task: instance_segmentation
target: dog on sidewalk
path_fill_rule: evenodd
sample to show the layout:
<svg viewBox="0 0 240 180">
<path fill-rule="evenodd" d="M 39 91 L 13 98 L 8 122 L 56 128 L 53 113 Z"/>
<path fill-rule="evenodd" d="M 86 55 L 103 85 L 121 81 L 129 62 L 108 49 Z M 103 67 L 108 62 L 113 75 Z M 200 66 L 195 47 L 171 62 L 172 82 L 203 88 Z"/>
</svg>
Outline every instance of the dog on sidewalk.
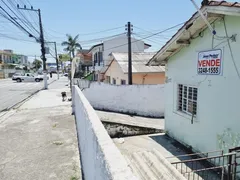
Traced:
<svg viewBox="0 0 240 180">
<path fill-rule="evenodd" d="M 62 101 L 66 101 L 67 97 L 66 92 L 61 92 L 62 97 Z"/>
</svg>

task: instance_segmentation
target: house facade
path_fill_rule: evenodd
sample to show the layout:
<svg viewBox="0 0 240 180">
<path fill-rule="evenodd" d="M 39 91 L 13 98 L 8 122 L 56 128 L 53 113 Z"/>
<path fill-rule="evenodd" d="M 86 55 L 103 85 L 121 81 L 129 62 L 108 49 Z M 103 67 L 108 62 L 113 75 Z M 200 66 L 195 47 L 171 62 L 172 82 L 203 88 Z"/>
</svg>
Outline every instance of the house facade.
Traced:
<svg viewBox="0 0 240 180">
<path fill-rule="evenodd" d="M 147 64 L 156 65 L 166 63 L 166 75 L 165 124 L 165 128 L 169 135 L 183 143 L 189 145 L 196 151 L 206 152 L 218 149 L 222 149 L 226 151 L 230 148 L 240 145 L 240 120 L 239 122 L 240 114 L 239 108 L 240 96 L 240 60 L 239 62 L 240 53 L 239 49 L 240 45 L 240 40 L 236 37 L 240 36 L 240 3 L 232 3 L 211 1 L 206 5 L 201 8 L 201 9 L 206 18 L 211 24 L 216 31 L 216 35 L 212 34 L 199 14 L 195 13 L 173 37 L 159 51 Z"/>
<path fill-rule="evenodd" d="M 109 54 L 113 52 L 128 52 L 128 40 L 126 35 L 121 35 L 114 38 L 107 40 L 102 43 L 98 44 L 95 45 L 90 48 L 89 52 L 92 56 L 93 67 L 90 69 L 95 72 L 95 80 L 103 81 L 104 79 L 104 73 L 106 70 L 109 63 Z M 131 39 L 132 43 L 132 52 L 144 52 L 144 50 L 152 46 L 141 41 L 133 38 Z"/>
<path fill-rule="evenodd" d="M 90 68 L 94 65 L 91 64 L 93 64 L 92 57 L 91 53 L 88 53 L 89 50 L 80 50 L 77 54 L 76 56 L 79 60 L 78 59 L 79 63 L 79 71 L 84 71 L 82 72 L 86 73 L 90 72 Z"/>
<path fill-rule="evenodd" d="M 4 64 L 13 63 L 13 55 L 12 51 L 8 50 L 0 50 L 0 64 Z"/>
<path fill-rule="evenodd" d="M 149 60 L 155 53 L 149 53 L 145 52 L 147 53 L 133 53 L 132 56 L 132 83 L 135 84 L 164 84 L 165 78 L 165 67 L 163 66 L 146 66 L 146 64 Z M 110 57 L 111 61 L 107 68 L 105 73 L 104 74 L 104 82 L 111 84 L 122 85 L 128 84 L 128 53 L 111 53 Z"/>
<path fill-rule="evenodd" d="M 0 64 L 17 64 L 25 66 L 29 66 L 28 57 L 24 55 L 22 55 L 14 54 L 12 50 L 0 50 Z"/>
</svg>

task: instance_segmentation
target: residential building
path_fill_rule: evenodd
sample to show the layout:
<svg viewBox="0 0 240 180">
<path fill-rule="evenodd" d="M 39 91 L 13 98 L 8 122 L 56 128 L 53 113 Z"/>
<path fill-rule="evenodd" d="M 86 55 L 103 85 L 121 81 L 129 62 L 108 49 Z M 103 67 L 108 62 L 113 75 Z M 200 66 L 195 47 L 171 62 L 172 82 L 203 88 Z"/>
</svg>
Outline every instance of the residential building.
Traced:
<svg viewBox="0 0 240 180">
<path fill-rule="evenodd" d="M 28 66 L 29 65 L 28 61 L 28 57 L 24 55 L 17 55 L 18 59 L 17 64 L 19 64 L 23 66 Z"/>
<path fill-rule="evenodd" d="M 110 53 L 115 52 L 128 52 L 128 39 L 126 35 L 121 35 L 114 38 L 104 41 L 102 42 L 104 43 L 97 44 L 91 47 L 88 53 L 92 55 L 93 68 L 92 66 L 91 70 L 95 72 L 95 80 L 100 80 L 101 82 L 104 78 L 103 72 L 105 72 L 108 64 L 109 64 L 108 58 Z M 132 52 L 144 52 L 145 49 L 147 49 L 152 46 L 151 45 L 147 44 L 140 40 L 137 40 L 133 38 L 131 38 L 132 46 Z"/>
<path fill-rule="evenodd" d="M 89 50 L 87 50 L 83 49 L 85 50 L 81 50 L 77 53 L 76 57 L 79 58 L 79 71 L 83 70 L 81 71 L 88 73 L 90 70 L 90 66 L 91 68 L 93 63 L 92 60 L 92 54 L 87 52 L 89 52 Z"/>
<path fill-rule="evenodd" d="M 155 65 L 166 64 L 166 85 L 165 90 L 166 94 L 165 105 L 165 128 L 169 135 L 186 144 L 193 148 L 193 150 L 204 152 L 220 149 L 227 151 L 229 148 L 240 145 L 240 133 L 239 129 L 240 123 L 239 119 L 240 115 L 239 106 L 240 98 L 239 94 L 240 90 L 240 63 L 239 59 L 240 55 L 239 47 L 240 47 L 239 33 L 240 25 L 240 3 L 233 3 L 214 1 L 209 1 L 208 4 L 202 6 L 201 10 L 208 21 L 216 31 L 216 35 L 210 31 L 202 17 L 196 12 L 158 52 L 149 62 L 150 65 Z"/>
<path fill-rule="evenodd" d="M 4 64 L 13 63 L 13 57 L 12 59 L 13 54 L 11 50 L 0 50 L 0 64 Z"/>
<path fill-rule="evenodd" d="M 0 64 L 20 64 L 18 65 L 28 66 L 28 57 L 24 55 L 15 54 L 14 55 L 13 50 L 0 50 Z"/>
<path fill-rule="evenodd" d="M 163 66 L 148 66 L 146 65 L 148 61 L 152 58 L 155 53 L 146 52 L 142 52 L 140 53 L 133 53 L 132 56 L 132 80 L 133 84 L 164 84 L 165 80 L 165 67 Z M 105 72 L 104 77 L 104 82 L 112 84 L 121 85 L 129 84 L 128 83 L 128 53 L 111 53 L 110 57 L 111 61 Z"/>
</svg>

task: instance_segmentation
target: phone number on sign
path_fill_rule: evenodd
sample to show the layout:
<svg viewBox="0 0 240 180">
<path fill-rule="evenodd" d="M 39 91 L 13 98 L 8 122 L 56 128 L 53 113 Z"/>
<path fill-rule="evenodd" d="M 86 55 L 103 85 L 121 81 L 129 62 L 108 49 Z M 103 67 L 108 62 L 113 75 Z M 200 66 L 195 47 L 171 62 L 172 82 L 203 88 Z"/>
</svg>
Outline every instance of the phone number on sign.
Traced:
<svg viewBox="0 0 240 180">
<path fill-rule="evenodd" d="M 210 68 L 206 67 L 204 68 L 198 68 L 198 74 L 218 74 L 220 72 L 219 67 L 210 67 L 212 68 L 208 67 Z"/>
</svg>

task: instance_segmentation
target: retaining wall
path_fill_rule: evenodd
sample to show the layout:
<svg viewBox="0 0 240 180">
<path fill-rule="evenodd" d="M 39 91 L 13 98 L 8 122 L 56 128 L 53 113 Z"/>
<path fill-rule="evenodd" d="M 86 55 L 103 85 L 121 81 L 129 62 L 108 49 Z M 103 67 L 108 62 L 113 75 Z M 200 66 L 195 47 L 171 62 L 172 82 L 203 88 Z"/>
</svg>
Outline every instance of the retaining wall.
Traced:
<svg viewBox="0 0 240 180">
<path fill-rule="evenodd" d="M 103 125 L 100 120 L 96 113 L 92 107 L 79 88 L 76 85 L 72 87 L 73 93 L 72 99 L 73 101 L 73 108 L 75 115 L 77 127 L 78 138 L 79 144 L 79 148 L 81 156 L 82 167 L 85 179 L 90 180 L 138 180 L 133 174 L 124 158 L 109 136 Z"/>
</svg>

